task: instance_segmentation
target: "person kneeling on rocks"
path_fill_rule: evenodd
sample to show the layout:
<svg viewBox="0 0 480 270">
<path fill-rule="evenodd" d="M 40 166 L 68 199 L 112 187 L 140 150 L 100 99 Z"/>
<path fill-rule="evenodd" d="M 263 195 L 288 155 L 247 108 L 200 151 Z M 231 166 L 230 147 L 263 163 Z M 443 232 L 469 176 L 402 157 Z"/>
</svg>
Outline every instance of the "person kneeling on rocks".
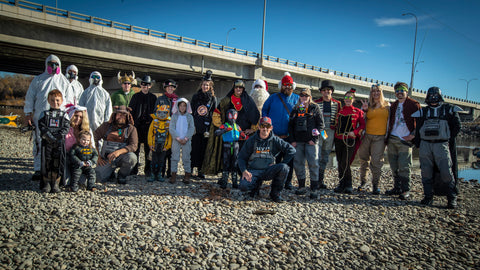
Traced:
<svg viewBox="0 0 480 270">
<path fill-rule="evenodd" d="M 240 182 L 240 190 L 245 191 L 250 190 L 250 196 L 253 197 L 258 193 L 263 181 L 272 179 L 270 198 L 275 202 L 283 202 L 283 198 L 280 195 L 290 168 L 287 164 L 292 160 L 296 152 L 295 148 L 272 133 L 272 120 L 268 117 L 261 117 L 259 124 L 259 130 L 247 140 L 241 149 L 237 159 L 239 169 L 242 173 L 242 178 Z M 281 152 L 284 156 L 283 160 L 275 165 L 275 159 Z"/>
<path fill-rule="evenodd" d="M 138 144 L 138 136 L 137 131 L 133 123 L 133 119 L 126 106 L 115 106 L 115 111 L 111 116 L 109 121 L 104 123 L 95 130 L 94 135 L 95 143 L 98 150 L 99 141 L 103 139 L 103 143 L 98 160 L 98 165 L 95 170 L 98 181 L 104 182 L 108 180 L 116 168 L 120 168 L 118 175 L 118 184 L 126 184 L 126 179 L 137 162 L 137 159 L 135 154 Z"/>
<path fill-rule="evenodd" d="M 76 193 L 79 189 L 79 181 L 82 174 L 86 175 L 87 181 L 87 189 L 93 191 L 94 191 L 98 188 L 95 185 L 96 180 L 96 176 L 94 168 L 96 165 L 98 158 L 98 154 L 96 150 L 91 143 L 91 135 L 89 131 L 83 130 L 78 134 L 79 138 L 76 144 L 72 148 L 69 153 L 71 162 L 72 186 L 72 191 Z"/>
</svg>

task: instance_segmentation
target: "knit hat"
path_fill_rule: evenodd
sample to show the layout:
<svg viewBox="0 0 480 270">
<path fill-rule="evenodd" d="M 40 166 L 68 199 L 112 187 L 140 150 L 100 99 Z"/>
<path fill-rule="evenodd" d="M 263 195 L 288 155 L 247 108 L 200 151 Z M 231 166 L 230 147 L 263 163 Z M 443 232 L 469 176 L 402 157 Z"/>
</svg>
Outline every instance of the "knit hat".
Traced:
<svg viewBox="0 0 480 270">
<path fill-rule="evenodd" d="M 320 91 L 326 88 L 330 88 L 332 91 L 333 93 L 334 89 L 334 86 L 330 80 L 325 80 L 323 81 L 322 81 L 320 89 Z"/>
<path fill-rule="evenodd" d="M 284 76 L 281 80 L 279 84 L 279 88 L 281 89 L 282 85 L 289 84 L 291 83 L 293 91 L 296 87 L 296 83 L 293 80 L 290 73 L 285 71 Z"/>
</svg>

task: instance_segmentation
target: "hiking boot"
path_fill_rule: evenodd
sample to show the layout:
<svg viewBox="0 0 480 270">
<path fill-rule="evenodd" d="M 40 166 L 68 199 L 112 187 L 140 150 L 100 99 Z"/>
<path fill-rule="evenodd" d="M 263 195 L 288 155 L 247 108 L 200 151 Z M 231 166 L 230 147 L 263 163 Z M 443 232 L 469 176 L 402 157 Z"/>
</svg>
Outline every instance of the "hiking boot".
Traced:
<svg viewBox="0 0 480 270">
<path fill-rule="evenodd" d="M 456 209 L 458 206 L 457 202 L 457 198 L 455 196 L 454 198 L 448 199 L 447 208 L 450 209 Z"/>
<path fill-rule="evenodd" d="M 272 201 L 276 202 L 277 203 L 282 203 L 286 201 L 279 195 L 271 195 L 270 197 Z"/>
<path fill-rule="evenodd" d="M 295 191 L 296 196 L 297 195 L 305 195 L 307 193 L 307 189 L 304 187 L 302 187 L 298 189 Z"/>
<path fill-rule="evenodd" d="M 169 183 L 173 184 L 176 183 L 177 172 L 172 172 L 172 175 L 169 180 Z"/>
<path fill-rule="evenodd" d="M 420 202 L 420 204 L 428 206 L 431 206 L 433 203 L 433 197 L 429 197 L 425 196 Z"/>
<path fill-rule="evenodd" d="M 368 188 L 368 184 L 364 181 L 362 181 L 361 184 L 357 189 L 359 192 L 366 192 Z"/>
<path fill-rule="evenodd" d="M 191 183 L 190 176 L 191 178 L 191 173 L 185 173 L 184 180 L 183 178 L 183 183 L 188 185 L 189 184 Z"/>
<path fill-rule="evenodd" d="M 402 200 L 408 200 L 410 198 L 410 194 L 409 191 L 406 191 L 402 193 L 399 195 L 399 198 Z"/>
</svg>

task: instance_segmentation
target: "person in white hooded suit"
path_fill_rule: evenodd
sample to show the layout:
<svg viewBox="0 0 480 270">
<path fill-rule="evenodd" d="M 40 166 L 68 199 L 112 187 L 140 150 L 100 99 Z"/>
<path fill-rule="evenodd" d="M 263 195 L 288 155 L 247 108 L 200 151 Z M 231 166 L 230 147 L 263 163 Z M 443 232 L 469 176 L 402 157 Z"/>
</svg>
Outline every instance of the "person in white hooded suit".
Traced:
<svg viewBox="0 0 480 270">
<path fill-rule="evenodd" d="M 80 98 L 80 97 L 84 91 L 84 87 L 83 86 L 78 80 L 78 68 L 74 65 L 69 65 L 66 70 L 65 76 L 69 82 L 69 87 L 66 92 L 65 95 L 65 104 L 77 104 Z"/>
<path fill-rule="evenodd" d="M 103 82 L 101 74 L 97 71 L 95 71 L 90 74 L 90 80 L 89 78 L 90 85 L 82 94 L 79 101 L 78 105 L 83 106 L 87 108 L 88 115 L 90 122 L 90 128 L 94 131 L 102 124 L 110 119 L 110 116 L 113 112 L 112 108 L 112 104 L 109 93 L 102 87 Z"/>
<path fill-rule="evenodd" d="M 32 81 L 26 93 L 24 111 L 26 125 L 38 127 L 38 121 L 42 113 L 50 108 L 47 100 L 48 94 L 51 90 L 57 89 L 65 96 L 69 83 L 65 76 L 61 72 L 61 61 L 56 55 L 49 55 L 45 62 L 45 72 L 35 77 Z M 40 180 L 41 176 L 40 172 L 41 166 L 41 137 L 39 128 L 36 128 L 34 132 L 33 138 L 34 174 L 32 178 L 34 180 Z"/>
</svg>

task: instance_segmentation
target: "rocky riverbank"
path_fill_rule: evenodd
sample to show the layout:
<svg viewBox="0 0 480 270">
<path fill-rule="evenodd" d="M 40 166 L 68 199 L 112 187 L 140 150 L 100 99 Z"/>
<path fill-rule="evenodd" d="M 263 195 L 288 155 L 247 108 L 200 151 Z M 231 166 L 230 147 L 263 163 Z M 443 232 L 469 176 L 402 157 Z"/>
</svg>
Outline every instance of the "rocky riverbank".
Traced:
<svg viewBox="0 0 480 270">
<path fill-rule="evenodd" d="M 38 192 L 38 182 L 31 182 L 32 167 L 31 148 L 28 136 L 12 129 L 0 128 L 0 269 L 245 269 L 480 269 L 480 184 L 465 182 L 460 183 L 460 209 L 445 210 L 446 198 L 436 198 L 433 207 L 424 207 L 418 204 L 422 194 L 419 174 L 414 175 L 412 201 L 403 201 L 384 195 L 377 196 L 358 192 L 352 195 L 336 195 L 330 190 L 324 191 L 318 200 L 313 201 L 308 198 L 283 191 L 287 203 L 277 204 L 268 201 L 268 187 L 262 190 L 258 200 L 244 200 L 243 194 L 236 190 L 220 190 L 215 186 L 216 179 L 210 178 L 190 184 L 148 183 L 143 176 L 130 177 L 128 185 L 122 186 L 108 182 L 101 191 L 89 192 L 82 190 L 77 193 L 43 194 Z M 382 180 L 382 190 L 391 188 L 390 172 L 385 171 Z M 336 171 L 329 170 L 327 180 L 329 188 L 334 188 L 336 181 Z M 358 171 L 353 172 L 358 186 Z"/>
</svg>

